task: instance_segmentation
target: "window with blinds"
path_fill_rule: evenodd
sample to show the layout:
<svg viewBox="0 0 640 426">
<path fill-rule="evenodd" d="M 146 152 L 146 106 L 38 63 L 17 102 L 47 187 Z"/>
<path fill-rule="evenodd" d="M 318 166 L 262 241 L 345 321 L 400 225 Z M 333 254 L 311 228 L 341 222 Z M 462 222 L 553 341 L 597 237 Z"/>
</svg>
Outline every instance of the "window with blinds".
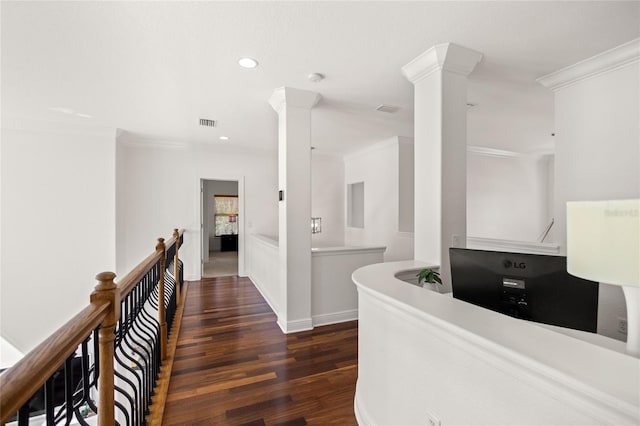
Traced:
<svg viewBox="0 0 640 426">
<path fill-rule="evenodd" d="M 237 234 L 238 230 L 237 224 L 238 216 L 238 197 L 234 195 L 214 195 L 215 209 L 215 213 L 214 217 L 215 223 L 215 235 L 218 236 L 230 234 Z"/>
</svg>

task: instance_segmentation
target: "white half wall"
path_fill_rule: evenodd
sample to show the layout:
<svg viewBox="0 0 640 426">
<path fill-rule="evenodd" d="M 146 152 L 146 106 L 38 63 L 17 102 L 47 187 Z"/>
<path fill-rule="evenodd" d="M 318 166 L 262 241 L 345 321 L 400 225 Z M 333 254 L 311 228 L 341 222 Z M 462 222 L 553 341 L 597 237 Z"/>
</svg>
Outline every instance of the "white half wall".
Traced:
<svg viewBox="0 0 640 426">
<path fill-rule="evenodd" d="M 312 253 L 312 313 L 313 327 L 318 326 L 354 320 L 358 319 L 358 296 L 356 288 L 351 278 L 354 271 L 363 266 L 383 262 L 384 247 L 335 247 L 337 248 L 315 249 Z"/>
<path fill-rule="evenodd" d="M 400 144 L 407 143 L 406 138 L 393 137 L 378 143 L 368 148 L 345 157 L 345 186 L 353 183 L 364 182 L 364 228 L 345 227 L 345 245 L 350 246 L 387 246 L 384 256 L 384 261 L 405 260 L 413 259 L 413 232 L 400 232 L 400 190 L 400 167 L 407 167 L 408 155 L 400 155 Z M 403 199 L 413 198 L 413 194 L 409 197 L 403 193 Z M 402 229 L 409 229 L 408 225 L 404 224 Z M 405 214 L 403 220 L 408 220 Z"/>
<path fill-rule="evenodd" d="M 118 216 L 122 219 L 117 231 L 118 270 L 121 275 L 153 251 L 157 237 L 170 235 L 173 228 L 180 227 L 186 230 L 185 241 L 181 254 L 185 263 L 185 280 L 199 279 L 201 274 L 200 213 L 200 179 L 244 180 L 244 214 L 239 218 L 245 231 L 239 238 L 240 251 L 244 246 L 244 234 L 253 233 L 276 234 L 278 217 L 277 198 L 277 153 L 269 151 L 258 151 L 219 145 L 210 146 L 137 139 L 126 133 L 119 138 L 119 150 L 121 150 L 118 180 L 124 183 L 118 193 Z M 171 167 L 176 172 L 160 173 L 162 169 Z M 243 265 L 239 265 L 241 275 Z"/>
<path fill-rule="evenodd" d="M 559 425 L 637 425 L 640 420 L 640 364 L 637 359 L 625 353 L 623 343 L 587 332 L 547 326 L 514 318 L 455 299 L 449 294 L 440 294 L 396 279 L 398 273 L 423 267 L 416 261 L 372 265 L 356 270 L 353 275 L 359 297 L 358 378 L 355 400 L 356 418 L 361 425 Z"/>
<path fill-rule="evenodd" d="M 95 132 L 53 127 L 41 130 L 2 127 L 1 187 L 2 207 L 1 310 L 1 334 L 11 344 L 25 354 L 87 305 L 96 282 L 95 274 L 115 269 L 115 143 L 116 131 Z"/>
<path fill-rule="evenodd" d="M 279 261 L 279 248 L 277 240 L 263 235 L 251 234 L 247 236 L 246 265 L 246 269 L 249 277 L 274 312 L 278 317 L 278 323 L 280 327 L 285 318 L 280 318 L 286 301 L 286 288 L 281 285 Z"/>
</svg>

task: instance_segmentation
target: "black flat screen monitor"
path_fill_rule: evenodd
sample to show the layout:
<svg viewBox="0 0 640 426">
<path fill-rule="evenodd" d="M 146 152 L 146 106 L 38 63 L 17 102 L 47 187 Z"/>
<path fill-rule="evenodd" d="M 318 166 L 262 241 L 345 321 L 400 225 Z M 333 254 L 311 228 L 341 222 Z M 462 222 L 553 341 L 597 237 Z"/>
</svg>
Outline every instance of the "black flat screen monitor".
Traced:
<svg viewBox="0 0 640 426">
<path fill-rule="evenodd" d="M 453 296 L 458 299 L 514 317 L 542 323 L 591 332 L 597 332 L 598 291 L 599 287 L 597 282 L 589 281 L 570 275 L 566 268 L 566 257 L 478 250 L 470 249 L 450 248 L 450 259 Z"/>
</svg>

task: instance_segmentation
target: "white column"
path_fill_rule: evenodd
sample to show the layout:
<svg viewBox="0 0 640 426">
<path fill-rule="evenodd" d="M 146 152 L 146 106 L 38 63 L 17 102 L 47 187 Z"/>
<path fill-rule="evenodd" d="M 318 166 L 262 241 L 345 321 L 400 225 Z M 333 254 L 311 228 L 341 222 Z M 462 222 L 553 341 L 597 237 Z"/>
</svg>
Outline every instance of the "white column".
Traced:
<svg viewBox="0 0 640 426">
<path fill-rule="evenodd" d="M 283 293 L 284 306 L 278 314 L 278 324 L 285 333 L 312 329 L 311 308 L 311 231 L 310 227 L 311 215 L 311 110 L 320 99 L 319 93 L 285 87 L 274 90 L 269 102 L 279 116 L 279 188 L 284 197 L 279 203 L 279 250 L 280 278 L 279 288 Z"/>
<path fill-rule="evenodd" d="M 481 53 L 450 43 L 445 43 L 434 46 L 403 67 L 401 72 L 414 84 L 415 120 L 415 196 L 414 259 L 441 265 L 441 272 L 445 289 L 450 290 L 450 272 L 448 250 L 451 246 L 466 247 L 466 145 L 467 77 L 482 57 Z"/>
</svg>

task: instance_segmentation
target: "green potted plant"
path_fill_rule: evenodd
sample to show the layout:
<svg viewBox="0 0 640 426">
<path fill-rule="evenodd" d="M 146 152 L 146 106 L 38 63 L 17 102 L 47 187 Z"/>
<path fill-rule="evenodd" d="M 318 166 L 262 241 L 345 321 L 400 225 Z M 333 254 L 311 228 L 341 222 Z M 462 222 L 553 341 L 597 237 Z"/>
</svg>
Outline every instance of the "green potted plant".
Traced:
<svg viewBox="0 0 640 426">
<path fill-rule="evenodd" d="M 423 287 L 438 292 L 439 290 L 437 284 L 442 285 L 442 281 L 438 272 L 431 268 L 425 268 L 421 270 L 416 276 L 418 277 L 418 285 L 422 284 Z M 421 283 L 424 281 L 424 284 Z"/>
</svg>

